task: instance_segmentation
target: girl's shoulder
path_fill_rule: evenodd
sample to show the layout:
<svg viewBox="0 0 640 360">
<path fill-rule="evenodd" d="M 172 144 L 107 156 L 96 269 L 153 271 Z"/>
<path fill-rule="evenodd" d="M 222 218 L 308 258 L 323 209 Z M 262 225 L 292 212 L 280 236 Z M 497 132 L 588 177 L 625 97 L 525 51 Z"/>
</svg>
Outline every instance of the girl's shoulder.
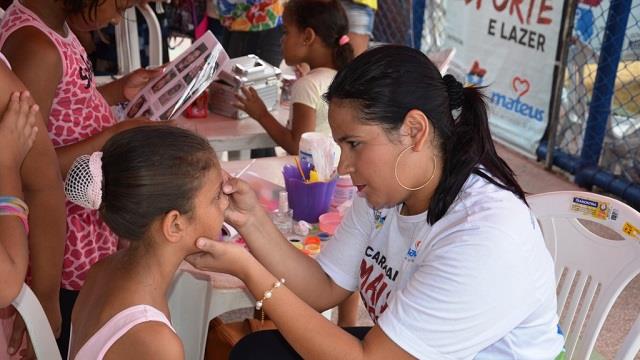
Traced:
<svg viewBox="0 0 640 360">
<path fill-rule="evenodd" d="M 325 93 L 333 80 L 336 73 L 336 70 L 328 68 L 317 68 L 310 71 L 305 75 L 295 81 L 292 86 L 292 94 L 299 92 L 304 92 L 312 90 L 319 95 L 321 95 Z"/>
<path fill-rule="evenodd" d="M 300 80 L 305 78 L 314 79 L 312 80 L 326 79 L 330 79 L 331 82 L 335 76 L 337 72 L 335 69 L 324 67 L 320 67 L 311 70 L 304 76 L 299 79 Z"/>
</svg>

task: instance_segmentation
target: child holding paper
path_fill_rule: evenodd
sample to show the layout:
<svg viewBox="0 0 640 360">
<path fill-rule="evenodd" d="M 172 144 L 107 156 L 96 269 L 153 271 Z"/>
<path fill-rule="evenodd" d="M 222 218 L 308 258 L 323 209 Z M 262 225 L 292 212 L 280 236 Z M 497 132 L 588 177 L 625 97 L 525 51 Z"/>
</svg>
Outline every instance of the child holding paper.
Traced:
<svg viewBox="0 0 640 360">
<path fill-rule="evenodd" d="M 315 131 L 330 134 L 327 113 L 327 105 L 322 97 L 328 88 L 336 72 L 349 62 L 353 57 L 353 51 L 347 34 L 349 30 L 347 17 L 338 0 L 291 0 L 285 5 L 283 17 L 284 34 L 281 43 L 285 62 L 291 66 L 307 63 L 311 70 L 293 84 L 291 92 L 291 107 L 290 118 L 287 126 L 282 126 L 269 112 L 254 88 L 242 88 L 243 96 L 238 96 L 236 106 L 247 113 L 261 124 L 278 145 L 285 149 L 290 154 L 298 154 L 300 138 L 304 132 Z"/>
</svg>

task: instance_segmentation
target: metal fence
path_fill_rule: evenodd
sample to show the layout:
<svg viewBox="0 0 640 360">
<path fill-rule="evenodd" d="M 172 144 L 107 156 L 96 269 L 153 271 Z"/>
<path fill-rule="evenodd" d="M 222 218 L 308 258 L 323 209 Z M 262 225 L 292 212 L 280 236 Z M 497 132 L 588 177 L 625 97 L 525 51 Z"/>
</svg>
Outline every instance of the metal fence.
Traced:
<svg viewBox="0 0 640 360">
<path fill-rule="evenodd" d="M 440 50 L 444 40 L 444 17 L 445 13 L 444 0 L 379 0 L 374 25 L 373 37 L 375 42 L 401 44 L 420 49 L 426 52 Z"/>
<path fill-rule="evenodd" d="M 414 41 L 413 20 L 413 0 L 378 0 L 378 10 L 377 10 L 374 23 L 373 38 L 375 42 L 382 43 L 400 44 L 409 46 L 413 46 Z"/>
<path fill-rule="evenodd" d="M 572 36 L 565 43 L 568 48 L 568 56 L 562 91 L 557 130 L 547 136 L 555 136 L 555 146 L 553 150 L 553 163 L 575 175 L 575 183 L 588 188 L 596 186 L 604 191 L 622 198 L 636 208 L 640 208 L 640 0 L 583 0 L 577 5 Z M 545 141 L 540 148 L 546 151 Z"/>
</svg>

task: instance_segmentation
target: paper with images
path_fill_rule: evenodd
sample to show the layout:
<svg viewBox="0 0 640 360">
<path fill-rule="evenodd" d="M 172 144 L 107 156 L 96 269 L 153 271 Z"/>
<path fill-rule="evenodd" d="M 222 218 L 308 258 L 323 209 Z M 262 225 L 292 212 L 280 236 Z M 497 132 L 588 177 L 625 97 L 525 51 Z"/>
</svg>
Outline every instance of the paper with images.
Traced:
<svg viewBox="0 0 640 360">
<path fill-rule="evenodd" d="M 147 117 L 153 120 L 169 120 L 180 114 L 206 89 L 217 76 L 224 63 L 230 59 L 213 34 L 208 30 L 204 35 L 194 42 L 186 51 L 173 61 L 165 65 L 164 74 L 146 85 L 135 98 L 131 100 L 125 110 L 126 118 Z"/>
</svg>

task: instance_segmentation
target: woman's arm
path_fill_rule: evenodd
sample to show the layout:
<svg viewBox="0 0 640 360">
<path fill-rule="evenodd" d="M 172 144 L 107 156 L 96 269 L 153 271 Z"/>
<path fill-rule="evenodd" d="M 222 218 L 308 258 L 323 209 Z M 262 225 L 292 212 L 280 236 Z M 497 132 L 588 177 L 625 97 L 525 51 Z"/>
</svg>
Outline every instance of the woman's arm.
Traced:
<svg viewBox="0 0 640 360">
<path fill-rule="evenodd" d="M 303 358 L 322 359 L 412 359 L 413 357 L 388 338 L 378 326 L 374 327 L 362 342 L 328 320 L 302 298 L 297 296 L 297 292 L 290 283 L 290 278 L 282 276 L 287 282 L 282 286 L 271 291 L 271 297 L 263 301 L 263 310 L 275 323 L 288 342 Z M 263 266 L 251 254 L 232 244 L 203 239 L 198 239 L 197 246 L 202 250 L 211 255 L 211 257 L 200 255 L 195 262 L 196 266 L 199 261 L 207 262 L 219 271 L 227 272 L 239 277 L 246 285 L 256 299 L 262 299 L 266 291 L 271 289 L 277 278 Z M 307 279 L 311 286 L 320 285 L 315 283 L 316 277 Z M 299 273 L 304 273 L 309 267 L 298 269 Z"/>
<path fill-rule="evenodd" d="M 316 261 L 302 253 L 289 243 L 274 225 L 266 212 L 258 203 L 255 194 L 248 184 L 236 178 L 226 180 L 223 190 L 230 198 L 230 204 L 225 213 L 226 221 L 235 227 L 243 237 L 249 246 L 253 255 L 272 273 L 279 277 L 286 277 L 290 288 L 300 297 L 318 311 L 322 311 L 332 308 L 349 296 L 350 292 L 340 287 L 329 278 Z M 188 258 L 193 264 L 207 270 L 217 270 L 208 265 L 208 261 L 196 255 Z"/>
</svg>

